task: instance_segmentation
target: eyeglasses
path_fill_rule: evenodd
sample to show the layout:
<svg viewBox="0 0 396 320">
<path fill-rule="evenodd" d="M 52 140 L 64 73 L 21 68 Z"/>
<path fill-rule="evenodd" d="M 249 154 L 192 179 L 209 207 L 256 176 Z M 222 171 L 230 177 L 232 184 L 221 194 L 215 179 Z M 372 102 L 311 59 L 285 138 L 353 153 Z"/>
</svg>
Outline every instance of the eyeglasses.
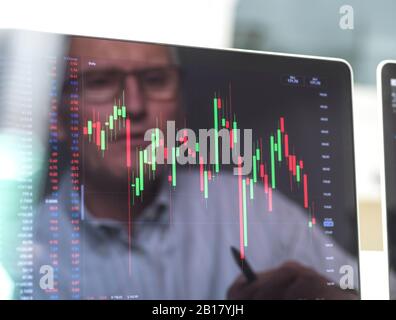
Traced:
<svg viewBox="0 0 396 320">
<path fill-rule="evenodd" d="M 179 87 L 180 70 L 175 66 L 167 66 L 165 67 L 159 67 L 136 70 L 126 71 L 115 69 L 111 69 L 85 72 L 83 75 L 83 91 L 84 97 L 87 102 L 102 103 L 113 101 L 115 97 L 119 96 L 125 87 L 127 77 L 132 76 L 136 78 L 141 92 L 146 99 L 153 100 L 171 100 L 176 97 Z"/>
</svg>

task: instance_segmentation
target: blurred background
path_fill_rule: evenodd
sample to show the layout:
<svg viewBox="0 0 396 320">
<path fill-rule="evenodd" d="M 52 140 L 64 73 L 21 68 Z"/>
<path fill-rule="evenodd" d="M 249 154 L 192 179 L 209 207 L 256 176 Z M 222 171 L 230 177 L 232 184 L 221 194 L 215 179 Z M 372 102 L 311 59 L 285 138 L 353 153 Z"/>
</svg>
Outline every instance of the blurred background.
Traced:
<svg viewBox="0 0 396 320">
<path fill-rule="evenodd" d="M 372 272 L 373 277 L 365 277 L 362 286 L 363 297 L 384 297 L 386 284 L 382 275 L 386 264 L 385 246 L 380 203 L 380 133 L 376 87 L 376 68 L 379 62 L 385 59 L 396 59 L 395 26 L 396 2 L 391 0 L 370 1 L 352 0 L 347 1 L 331 0 L 199 0 L 170 0 L 164 1 L 146 0 L 112 1 L 102 5 L 95 1 L 29 1 L 2 1 L 0 12 L 0 28 L 12 28 L 71 34 L 75 34 L 210 47 L 248 49 L 344 58 L 351 64 L 354 71 L 355 91 L 354 102 L 356 166 L 359 208 L 362 274 Z M 353 29 L 341 30 L 339 23 L 341 18 L 340 9 L 343 5 L 350 5 L 353 10 Z M 3 42 L 1 50 L 8 50 L 12 43 Z M 0 284 L 5 279 L 0 270 Z"/>
</svg>

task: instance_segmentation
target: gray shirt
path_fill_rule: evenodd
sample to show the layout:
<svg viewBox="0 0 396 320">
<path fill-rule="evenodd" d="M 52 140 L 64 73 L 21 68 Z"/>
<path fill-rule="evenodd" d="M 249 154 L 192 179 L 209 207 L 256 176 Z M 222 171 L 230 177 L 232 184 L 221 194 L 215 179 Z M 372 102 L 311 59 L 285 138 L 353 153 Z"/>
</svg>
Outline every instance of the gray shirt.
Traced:
<svg viewBox="0 0 396 320">
<path fill-rule="evenodd" d="M 178 170 L 176 190 L 164 182 L 159 193 L 151 205 L 132 221 L 131 252 L 129 248 L 127 228 L 125 224 L 111 220 L 94 218 L 85 208 L 84 219 L 80 225 L 80 262 L 79 266 L 81 298 L 161 299 L 225 299 L 228 288 L 241 273 L 231 255 L 230 246 L 239 247 L 239 218 L 237 177 L 230 174 L 222 174 L 209 184 L 209 196 L 206 200 L 200 191 L 199 172 Z M 273 193 L 273 211 L 269 213 L 265 192 L 256 184 L 254 200 L 247 199 L 247 222 L 248 244 L 246 248 L 246 257 L 255 271 L 264 271 L 278 266 L 285 261 L 294 260 L 311 267 L 329 279 L 329 284 L 338 285 L 341 275 L 338 271 L 342 265 L 352 265 L 355 276 L 355 289 L 357 285 L 357 262 L 340 249 L 319 225 L 308 228 L 308 217 L 299 206 L 278 192 Z M 57 274 L 57 284 L 58 298 L 71 299 L 70 236 L 73 227 L 65 209 L 66 202 L 61 199 L 67 195 L 67 183 L 63 182 L 60 197 L 61 214 L 59 218 L 59 242 Z M 35 238 L 35 265 L 50 264 L 49 249 L 48 213 L 42 210 L 36 220 L 38 227 Z M 37 298 L 47 298 L 51 295 L 40 288 L 36 280 L 33 294 Z"/>
</svg>

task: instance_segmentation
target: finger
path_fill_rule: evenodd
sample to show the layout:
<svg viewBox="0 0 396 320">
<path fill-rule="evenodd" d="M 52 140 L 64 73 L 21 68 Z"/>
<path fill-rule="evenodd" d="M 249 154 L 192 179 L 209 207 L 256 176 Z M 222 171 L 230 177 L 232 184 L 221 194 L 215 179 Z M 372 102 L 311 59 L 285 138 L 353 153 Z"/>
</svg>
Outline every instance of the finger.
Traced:
<svg viewBox="0 0 396 320">
<path fill-rule="evenodd" d="M 277 268 L 258 274 L 257 280 L 250 283 L 247 282 L 245 277 L 243 276 L 238 277 L 228 291 L 227 297 L 230 299 L 281 299 L 288 285 L 297 277 L 299 269 L 299 265 L 292 262 L 287 262 Z"/>
<path fill-rule="evenodd" d="M 244 275 L 240 275 L 233 283 L 227 292 L 227 299 L 235 300 L 239 300 L 252 299 L 253 292 L 253 288 L 250 283 L 248 283 L 245 276 Z"/>
<path fill-rule="evenodd" d="M 253 283 L 252 291 L 254 292 L 252 299 L 283 299 L 288 287 L 293 283 L 298 276 L 298 274 L 300 271 L 298 265 L 288 262 L 275 269 L 269 271 L 264 273 L 259 277 L 259 281 Z"/>
</svg>

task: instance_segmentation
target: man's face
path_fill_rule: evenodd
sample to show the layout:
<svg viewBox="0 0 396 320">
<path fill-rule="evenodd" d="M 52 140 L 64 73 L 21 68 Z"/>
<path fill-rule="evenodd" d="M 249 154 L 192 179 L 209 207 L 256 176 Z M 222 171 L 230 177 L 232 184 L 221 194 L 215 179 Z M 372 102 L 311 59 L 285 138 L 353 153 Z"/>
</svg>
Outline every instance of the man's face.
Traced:
<svg viewBox="0 0 396 320">
<path fill-rule="evenodd" d="M 104 124 L 113 112 L 113 105 L 126 105 L 127 114 L 131 121 L 131 150 L 132 170 L 136 169 L 137 149 L 143 150 L 149 142 L 144 142 L 144 134 L 149 129 L 158 127 L 165 132 L 166 121 L 176 119 L 179 109 L 179 81 L 178 72 L 173 64 L 171 52 L 164 46 L 91 39 L 77 39 L 72 40 L 71 49 L 71 55 L 83 57 L 80 69 L 82 76 L 81 108 L 83 125 L 94 118 Z M 116 137 L 108 143 L 106 149 L 103 153 L 95 143 L 84 143 L 84 166 L 87 174 L 99 174 L 110 180 L 126 179 L 126 131 L 121 119 Z"/>
</svg>

